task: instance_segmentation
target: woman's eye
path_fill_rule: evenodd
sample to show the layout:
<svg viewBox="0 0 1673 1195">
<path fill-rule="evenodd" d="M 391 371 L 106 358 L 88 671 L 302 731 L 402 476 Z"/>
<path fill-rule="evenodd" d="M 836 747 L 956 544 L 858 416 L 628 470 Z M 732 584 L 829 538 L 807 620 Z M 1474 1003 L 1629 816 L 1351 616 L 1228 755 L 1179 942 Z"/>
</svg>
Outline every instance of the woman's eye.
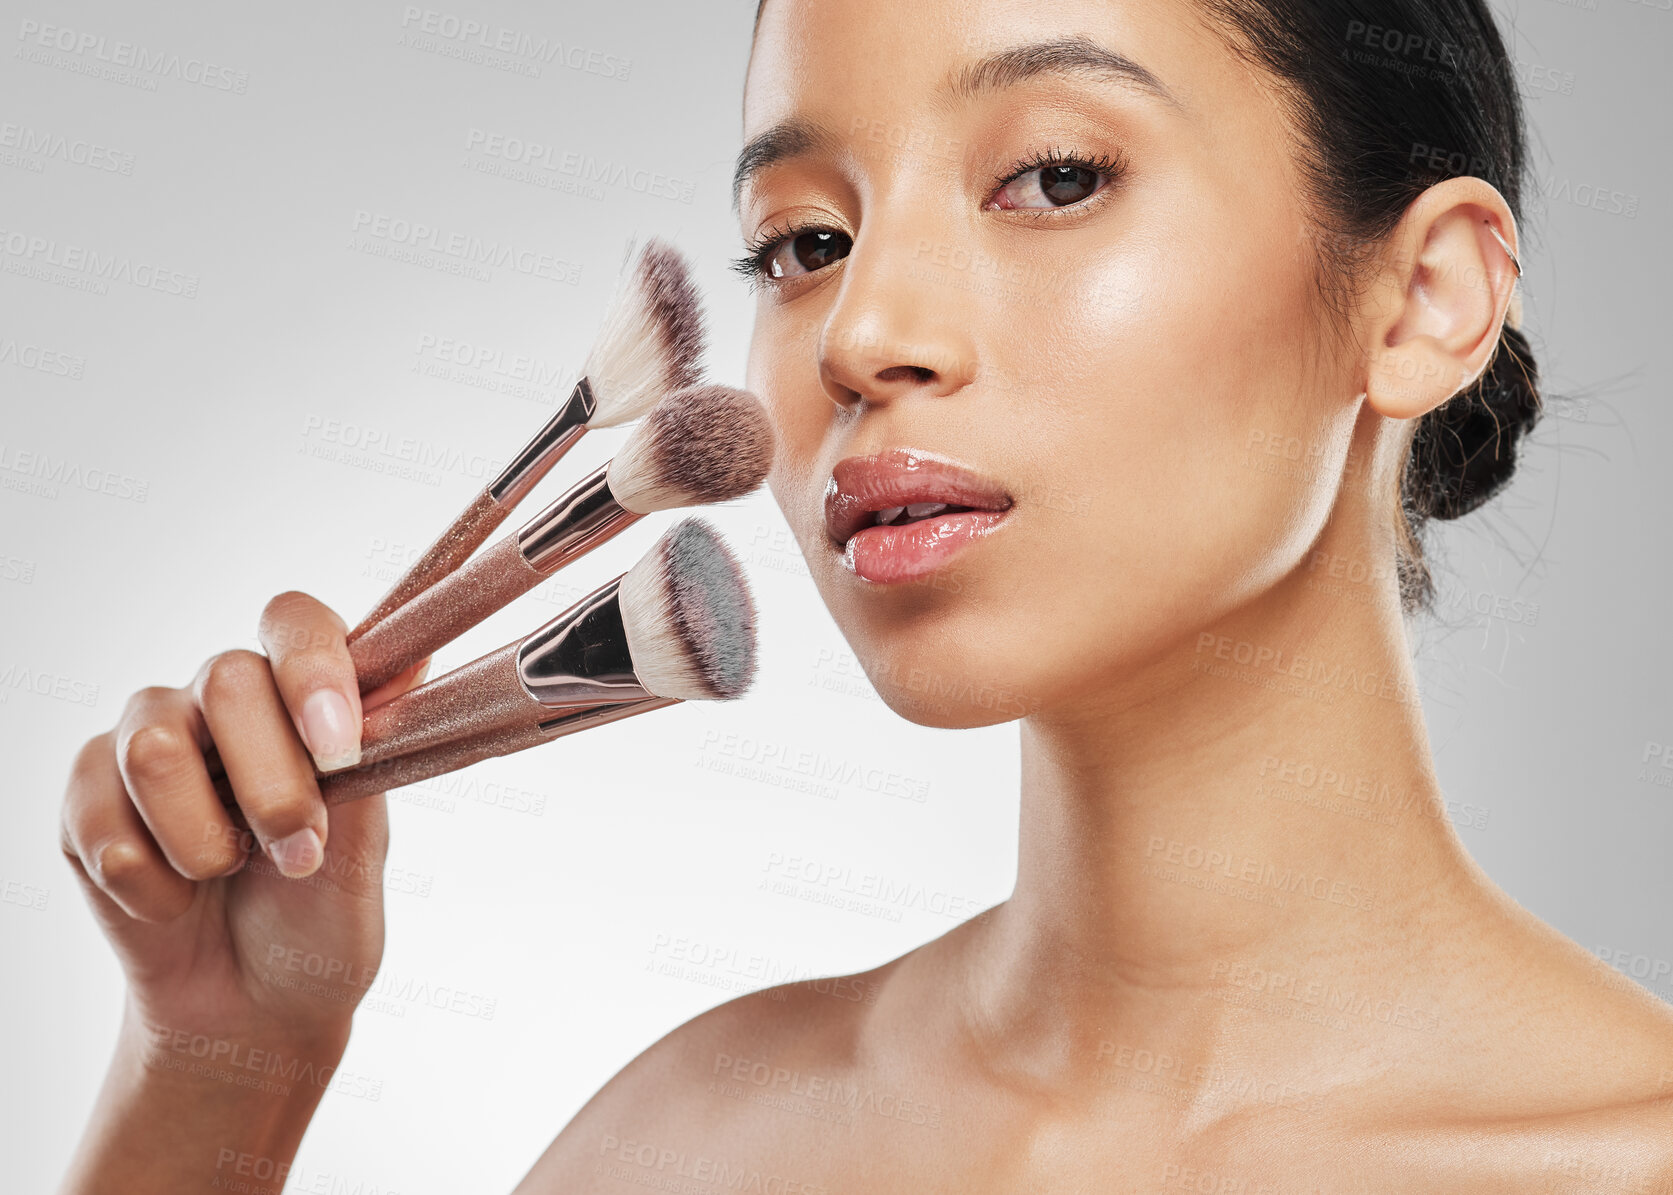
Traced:
<svg viewBox="0 0 1673 1195">
<path fill-rule="evenodd" d="M 788 237 L 770 251 L 764 259 L 764 271 L 770 278 L 781 279 L 814 272 L 827 266 L 847 255 L 852 245 L 851 239 L 843 233 L 830 230 L 810 230 Z"/>
<path fill-rule="evenodd" d="M 1032 169 L 1007 183 L 993 199 L 993 206 L 1005 209 L 1048 209 L 1068 206 L 1083 201 L 1099 191 L 1108 181 L 1105 175 L 1091 168 L 1069 164 L 1059 164 Z"/>
</svg>

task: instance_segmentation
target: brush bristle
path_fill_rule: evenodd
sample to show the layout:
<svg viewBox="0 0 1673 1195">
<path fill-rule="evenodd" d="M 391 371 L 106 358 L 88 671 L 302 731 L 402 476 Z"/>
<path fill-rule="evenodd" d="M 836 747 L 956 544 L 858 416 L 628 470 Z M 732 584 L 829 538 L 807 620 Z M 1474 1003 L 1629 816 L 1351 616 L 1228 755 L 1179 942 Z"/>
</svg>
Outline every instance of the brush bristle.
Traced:
<svg viewBox="0 0 1673 1195">
<path fill-rule="evenodd" d="M 775 445 L 770 420 L 758 399 L 751 392 L 713 384 L 670 393 L 650 411 L 610 463 L 607 476 L 611 493 L 622 506 L 640 515 L 685 506 L 710 504 L 744 496 L 762 483 L 771 467 Z"/>
<path fill-rule="evenodd" d="M 637 253 L 609 308 L 585 369 L 598 405 L 589 423 L 590 428 L 614 426 L 639 418 L 665 394 L 694 385 L 700 378 L 704 339 L 702 304 L 683 255 L 661 240 L 653 238 Z"/>
<path fill-rule="evenodd" d="M 622 580 L 619 595 L 624 627 L 636 676 L 651 694 L 688 700 L 728 700 L 742 695 L 753 680 L 756 667 L 756 612 L 741 567 L 713 527 L 699 518 L 687 518 L 668 530 Z"/>
</svg>

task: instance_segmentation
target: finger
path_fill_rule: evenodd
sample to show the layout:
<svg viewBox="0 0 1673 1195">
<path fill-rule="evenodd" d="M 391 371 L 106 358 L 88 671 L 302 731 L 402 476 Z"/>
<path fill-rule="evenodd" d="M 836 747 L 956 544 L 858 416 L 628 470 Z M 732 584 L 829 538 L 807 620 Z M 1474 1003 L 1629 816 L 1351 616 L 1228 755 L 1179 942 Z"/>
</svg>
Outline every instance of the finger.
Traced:
<svg viewBox="0 0 1673 1195">
<path fill-rule="evenodd" d="M 426 658 L 413 664 L 370 693 L 363 695 L 361 699 L 363 712 L 368 712 L 424 682 L 430 669 L 431 657 Z"/>
<path fill-rule="evenodd" d="M 153 840 L 177 872 L 194 881 L 225 875 L 242 866 L 245 856 L 240 834 L 212 785 L 202 752 L 209 736 L 190 693 L 170 688 L 150 688 L 137 692 L 129 701 L 116 730 L 116 763 L 127 793 Z"/>
<path fill-rule="evenodd" d="M 115 756 L 115 732 L 110 732 L 88 742 L 73 763 L 62 808 L 60 826 L 61 848 L 83 879 L 96 902 L 108 901 L 129 918 L 155 923 L 173 920 L 192 906 L 197 886 L 173 867 L 158 848 L 126 792 Z M 100 909 L 108 917 L 112 909 Z"/>
<path fill-rule="evenodd" d="M 359 762 L 362 708 L 354 667 L 346 645 L 346 627 L 338 615 L 312 597 L 295 591 L 276 596 L 263 611 L 258 636 L 270 661 L 281 698 L 320 772 L 355 766 Z"/>
<path fill-rule="evenodd" d="M 205 663 L 193 685 L 201 715 L 217 749 L 234 796 L 258 842 L 282 874 L 295 879 L 312 874 L 320 864 L 327 835 L 327 814 L 315 780 L 313 765 L 280 696 L 268 659 L 254 652 L 239 650 L 224 653 Z"/>
</svg>

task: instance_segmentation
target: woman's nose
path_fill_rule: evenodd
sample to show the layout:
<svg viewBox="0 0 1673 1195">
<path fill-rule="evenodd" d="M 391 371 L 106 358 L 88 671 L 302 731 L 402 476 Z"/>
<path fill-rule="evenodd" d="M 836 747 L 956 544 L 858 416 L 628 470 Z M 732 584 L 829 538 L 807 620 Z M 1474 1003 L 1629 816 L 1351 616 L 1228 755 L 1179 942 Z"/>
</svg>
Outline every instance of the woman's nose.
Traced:
<svg viewBox="0 0 1673 1195">
<path fill-rule="evenodd" d="M 849 409 L 863 403 L 882 404 L 913 396 L 946 398 L 972 383 L 979 369 L 970 319 L 955 291 L 913 267 L 911 246 L 918 242 L 908 236 L 892 242 L 861 234 L 845 262 L 838 297 L 827 317 L 819 343 L 819 372 L 824 391 L 840 408 Z"/>
</svg>

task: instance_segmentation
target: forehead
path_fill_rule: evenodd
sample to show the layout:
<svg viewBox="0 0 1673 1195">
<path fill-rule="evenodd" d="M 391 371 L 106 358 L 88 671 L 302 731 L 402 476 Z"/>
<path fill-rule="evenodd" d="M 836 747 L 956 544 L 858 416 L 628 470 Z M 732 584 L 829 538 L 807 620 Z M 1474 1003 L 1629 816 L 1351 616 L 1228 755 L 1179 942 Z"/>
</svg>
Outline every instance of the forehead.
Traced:
<svg viewBox="0 0 1673 1195">
<path fill-rule="evenodd" d="M 876 0 L 767 0 L 756 33 L 745 94 L 744 119 L 746 138 L 790 117 L 821 118 L 841 130 L 843 116 L 888 111 L 917 118 L 946 114 L 960 98 L 957 86 L 983 58 L 1019 47 L 1077 39 L 1137 64 L 1161 81 L 1165 88 L 1183 101 L 1229 75 L 1232 56 L 1208 28 L 1190 0 Z"/>
</svg>

